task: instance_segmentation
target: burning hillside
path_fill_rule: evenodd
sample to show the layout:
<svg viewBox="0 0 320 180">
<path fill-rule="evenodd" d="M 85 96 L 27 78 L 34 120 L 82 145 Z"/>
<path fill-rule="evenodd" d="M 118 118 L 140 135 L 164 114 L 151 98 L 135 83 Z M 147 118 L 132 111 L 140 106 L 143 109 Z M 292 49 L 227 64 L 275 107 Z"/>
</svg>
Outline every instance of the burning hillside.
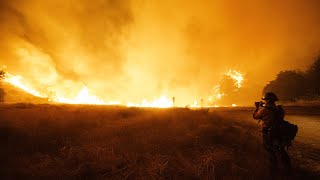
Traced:
<svg viewBox="0 0 320 180">
<path fill-rule="evenodd" d="M 15 86 L 11 84 L 6 82 L 2 82 L 0 88 L 4 89 L 3 90 L 4 96 L 3 101 L 10 104 L 13 103 L 27 103 L 44 104 L 49 103 L 48 100 L 48 99 L 35 96 L 23 90 L 18 88 Z"/>
<path fill-rule="evenodd" d="M 318 2 L 314 1 L 306 3 L 298 0 L 294 0 L 290 3 L 265 0 L 243 2 L 239 1 L 184 1 L 174 0 L 152 1 L 128 0 L 103 0 L 99 1 L 85 0 L 58 0 L 52 1 L 30 0 L 0 0 L 0 64 L 7 66 L 9 72 L 7 81 L 36 96 L 47 98 L 54 102 L 77 104 L 118 104 L 131 106 L 166 107 L 178 106 L 185 107 L 248 105 L 260 98 L 262 89 L 280 70 L 287 69 L 306 68 L 311 61 L 313 55 L 320 49 L 320 31 Z"/>
<path fill-rule="evenodd" d="M 30 84 L 21 76 L 17 75 L 13 75 L 7 72 L 3 76 L 5 82 L 10 84 L 31 95 L 41 98 L 46 99 L 50 102 L 72 104 L 86 104 L 109 105 L 120 105 L 132 107 L 158 107 L 163 108 L 176 106 L 175 98 L 181 99 L 185 97 L 177 96 L 171 99 L 163 95 L 159 98 L 155 98 L 151 101 L 144 99 L 137 103 L 129 101 L 128 102 L 112 101 L 107 101 L 103 99 L 91 94 L 89 89 L 85 86 L 79 91 L 76 96 L 72 97 L 67 97 L 59 95 L 51 89 L 50 91 L 41 91 L 35 88 Z M 222 105 L 225 106 L 236 106 L 236 104 L 223 104 L 223 98 L 231 95 L 242 87 L 242 82 L 244 78 L 240 72 L 233 70 L 229 70 L 223 77 L 228 79 L 232 81 L 231 89 L 233 88 L 231 91 L 227 89 L 223 89 L 225 79 L 221 79 L 221 84 L 217 85 L 212 92 L 213 94 L 205 99 L 201 99 L 201 103 L 200 105 L 196 99 L 190 104 L 186 106 L 193 107 L 218 107 Z M 184 106 L 178 103 L 177 106 Z"/>
</svg>

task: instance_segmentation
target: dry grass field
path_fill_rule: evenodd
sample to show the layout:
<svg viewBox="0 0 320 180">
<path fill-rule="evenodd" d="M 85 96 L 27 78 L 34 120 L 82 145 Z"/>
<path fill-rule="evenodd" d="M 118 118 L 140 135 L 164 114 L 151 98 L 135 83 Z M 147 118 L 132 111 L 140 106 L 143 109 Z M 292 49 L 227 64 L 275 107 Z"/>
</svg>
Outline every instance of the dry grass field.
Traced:
<svg viewBox="0 0 320 180">
<path fill-rule="evenodd" d="M 260 140 L 260 125 L 251 118 L 252 108 L 240 108 L 200 110 L 180 109 L 152 109 L 100 106 L 44 105 L 17 104 L 13 105 L 0 105 L 0 115 L 1 179 L 219 179 L 270 179 L 266 155 Z M 292 158 L 294 169 L 294 179 L 316 179 L 320 177 L 318 171 L 307 168 L 319 160 L 320 151 L 302 142 L 296 141 L 289 151 Z M 303 109 L 292 109 L 289 113 L 297 112 L 304 113 Z M 314 109 L 307 113 L 318 112 Z M 303 159 L 310 159 L 314 161 L 307 161 Z"/>
</svg>

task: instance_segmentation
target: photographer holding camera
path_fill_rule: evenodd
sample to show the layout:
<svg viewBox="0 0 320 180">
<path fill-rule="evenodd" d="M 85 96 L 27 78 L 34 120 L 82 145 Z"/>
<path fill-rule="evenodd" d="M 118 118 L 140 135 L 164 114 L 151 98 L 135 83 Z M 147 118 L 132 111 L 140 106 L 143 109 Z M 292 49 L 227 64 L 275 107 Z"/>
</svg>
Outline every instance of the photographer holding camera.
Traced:
<svg viewBox="0 0 320 180">
<path fill-rule="evenodd" d="M 291 172 L 291 161 L 285 149 L 281 144 L 281 140 L 279 136 L 277 136 L 277 130 L 279 126 L 285 115 L 285 113 L 282 106 L 278 106 L 274 103 L 279 100 L 275 94 L 271 92 L 267 92 L 262 98 L 263 102 L 255 102 L 256 108 L 253 114 L 253 118 L 259 120 L 259 122 L 262 121 L 262 139 L 263 145 L 269 155 L 270 169 L 273 176 L 277 171 L 278 167 L 277 154 L 284 167 L 286 173 L 288 176 Z"/>
</svg>

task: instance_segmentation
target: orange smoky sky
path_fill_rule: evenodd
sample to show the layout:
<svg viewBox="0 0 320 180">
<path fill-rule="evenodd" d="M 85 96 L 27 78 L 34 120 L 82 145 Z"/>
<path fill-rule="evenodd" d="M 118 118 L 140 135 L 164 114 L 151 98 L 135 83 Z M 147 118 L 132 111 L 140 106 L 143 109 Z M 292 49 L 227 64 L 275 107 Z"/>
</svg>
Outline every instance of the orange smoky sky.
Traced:
<svg viewBox="0 0 320 180">
<path fill-rule="evenodd" d="M 282 1 L 270 0 L 201 0 L 197 1 L 177 0 L 148 1 L 144 0 L 57 0 L 53 1 L 33 0 L 0 0 L 0 65 L 5 65 L 10 73 L 18 74 L 40 91 L 50 91 L 72 97 L 84 86 L 88 87 L 92 93 L 105 100 L 134 101 L 156 97 L 163 95 L 176 97 L 176 101 L 185 104 L 197 99 L 208 97 L 212 88 L 220 81 L 221 75 L 230 69 L 235 69 L 245 74 L 244 90 L 241 104 L 250 104 L 255 99 L 260 97 L 264 85 L 274 78 L 278 71 L 296 69 L 304 70 L 320 52 L 320 0 L 286 0 Z"/>
</svg>

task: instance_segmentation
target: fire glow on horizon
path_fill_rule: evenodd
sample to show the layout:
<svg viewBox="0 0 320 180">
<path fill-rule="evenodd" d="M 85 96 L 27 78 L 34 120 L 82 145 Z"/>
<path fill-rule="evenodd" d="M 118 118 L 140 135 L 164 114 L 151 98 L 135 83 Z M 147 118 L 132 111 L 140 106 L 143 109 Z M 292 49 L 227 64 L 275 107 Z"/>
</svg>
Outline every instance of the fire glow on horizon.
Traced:
<svg viewBox="0 0 320 180">
<path fill-rule="evenodd" d="M 75 97 L 71 98 L 67 98 L 63 96 L 57 95 L 52 95 L 50 96 L 46 93 L 40 92 L 24 81 L 23 77 L 18 75 L 13 75 L 7 72 L 4 77 L 4 81 L 22 90 L 27 93 L 37 97 L 44 98 L 48 99 L 48 101 L 57 103 L 72 104 L 84 104 L 107 105 L 120 105 L 130 107 L 147 107 L 166 108 L 175 107 L 174 100 L 167 97 L 167 96 L 163 95 L 158 98 L 154 98 L 153 100 L 149 101 L 145 99 L 140 102 L 142 103 L 127 102 L 129 103 L 123 103 L 116 101 L 105 101 L 98 97 L 94 95 L 90 94 L 90 90 L 85 86 L 79 91 Z M 213 100 L 211 95 L 208 100 L 216 104 L 211 105 L 207 105 L 203 104 L 203 98 L 201 101 L 200 105 L 196 99 L 192 104 L 186 106 L 191 108 L 212 107 L 221 107 L 216 103 L 226 95 L 224 92 L 220 92 L 220 87 L 218 84 L 215 88 L 215 94 L 213 95 L 214 99 Z M 234 80 L 237 90 L 242 87 L 242 82 L 244 79 L 243 74 L 238 71 L 234 70 L 230 70 L 224 74 L 228 76 Z M 233 107 L 237 106 L 236 104 L 232 104 L 229 106 Z"/>
<path fill-rule="evenodd" d="M 20 1 L 10 0 L 0 0 L 0 30 L 1 34 L 0 49 L 0 66 L 5 65 L 13 76 L 6 79 L 24 91 L 44 99 L 25 97 L 13 94 L 7 95 L 7 102 L 18 102 L 23 99 L 44 102 L 76 104 L 113 104 L 125 106 L 187 107 L 226 106 L 248 106 L 261 97 L 261 91 L 280 71 L 296 69 L 303 71 L 313 63 L 313 58 L 319 54 L 320 40 L 320 13 L 319 9 L 320 1 L 309 1 L 293 0 L 289 3 L 283 2 L 264 0 L 243 2 L 235 0 L 229 1 L 220 0 L 212 1 L 190 1 L 168 0 L 161 1 L 115 0 L 90 1 L 62 0 L 47 1 L 33 0 Z"/>
</svg>

